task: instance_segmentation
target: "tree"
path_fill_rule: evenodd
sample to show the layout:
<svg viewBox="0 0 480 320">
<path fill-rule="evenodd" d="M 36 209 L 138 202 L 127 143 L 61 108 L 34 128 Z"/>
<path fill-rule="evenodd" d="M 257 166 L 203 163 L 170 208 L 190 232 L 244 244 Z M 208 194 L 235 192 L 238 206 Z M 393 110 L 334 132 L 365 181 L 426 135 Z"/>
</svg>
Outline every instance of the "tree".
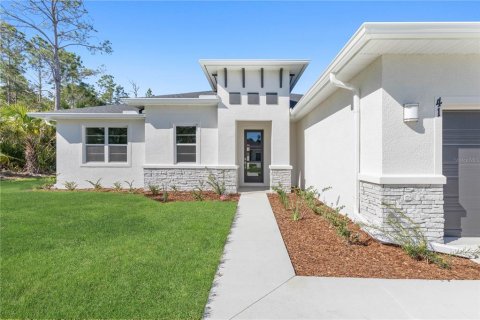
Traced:
<svg viewBox="0 0 480 320">
<path fill-rule="evenodd" d="M 88 20 L 88 13 L 81 0 L 16 0 L 8 3 L 8 9 L 5 3 L 1 5 L 1 13 L 3 17 L 15 22 L 20 27 L 29 29 L 37 36 L 44 40 L 47 45 L 44 50 L 49 53 L 47 56 L 49 65 L 51 69 L 55 90 L 55 110 L 60 110 L 62 72 L 60 55 L 61 51 L 73 46 L 78 46 L 86 48 L 93 53 L 98 52 L 112 53 L 110 41 L 106 41 L 96 44 L 92 43 L 93 34 L 97 32 Z"/>
<path fill-rule="evenodd" d="M 128 98 L 128 94 L 125 91 L 123 86 L 119 85 L 118 84 L 115 88 L 115 90 L 114 99 L 113 99 L 115 104 L 119 104 L 122 101 L 119 101 L 123 98 Z"/>
<path fill-rule="evenodd" d="M 24 161 L 23 169 L 27 174 L 38 173 L 40 169 L 39 163 L 43 161 L 39 155 L 44 155 L 49 163 L 54 163 L 55 154 L 54 149 L 54 142 L 55 136 L 53 127 L 46 124 L 40 119 L 36 119 L 32 118 L 27 115 L 29 111 L 25 105 L 20 104 L 5 106 L 0 109 L 1 120 L 0 125 L 0 144 L 2 147 L 2 157 L 13 157 L 8 154 L 3 154 L 3 150 L 23 150 L 25 162 Z M 17 145 L 22 147 L 18 149 Z"/>
<path fill-rule="evenodd" d="M 82 108 L 91 106 L 95 106 L 104 105 L 105 103 L 97 97 L 97 93 L 92 85 L 82 82 L 78 84 L 74 83 L 67 84 L 62 92 L 62 108 Z"/>
<path fill-rule="evenodd" d="M 48 51 L 46 52 L 44 48 L 48 47 L 47 43 L 41 38 L 36 36 L 29 41 L 27 45 L 28 59 L 28 63 L 35 73 L 36 78 L 33 85 L 37 92 L 37 103 L 42 105 L 43 99 L 43 92 L 45 91 L 50 92 L 44 89 L 45 79 L 49 79 L 51 74 L 49 70 L 48 59 Z"/>
<path fill-rule="evenodd" d="M 153 94 L 151 89 L 149 87 L 145 95 L 145 97 L 153 97 Z"/>
<path fill-rule="evenodd" d="M 5 22 L 0 22 L 0 32 L 2 36 L 0 43 L 0 51 L 1 55 L 0 62 L 0 79 L 2 86 L 2 95 L 4 98 L 7 105 L 17 102 L 20 94 L 28 91 L 28 82 L 24 76 L 25 68 L 25 60 L 26 58 L 24 52 L 26 45 L 25 35 L 17 30 L 15 27 Z"/>
<path fill-rule="evenodd" d="M 140 90 L 140 88 L 137 84 L 137 83 L 133 81 L 129 81 L 132 87 L 132 91 L 134 95 L 135 98 L 137 98 L 139 90 Z"/>
<path fill-rule="evenodd" d="M 100 99 L 106 103 L 107 104 L 112 104 L 113 102 L 114 95 L 116 86 L 117 86 L 114 81 L 114 77 L 111 75 L 106 74 L 108 75 L 103 75 L 97 82 L 97 86 L 99 87 L 100 95 Z"/>
</svg>

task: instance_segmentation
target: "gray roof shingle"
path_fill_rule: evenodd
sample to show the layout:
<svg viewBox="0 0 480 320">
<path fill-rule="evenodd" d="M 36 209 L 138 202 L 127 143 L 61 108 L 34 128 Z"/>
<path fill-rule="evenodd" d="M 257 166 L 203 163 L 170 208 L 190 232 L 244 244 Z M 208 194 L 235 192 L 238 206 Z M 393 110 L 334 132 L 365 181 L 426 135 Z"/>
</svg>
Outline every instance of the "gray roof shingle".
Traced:
<svg viewBox="0 0 480 320">
<path fill-rule="evenodd" d="M 125 111 L 132 111 L 139 112 L 142 108 L 125 105 L 117 104 L 119 105 L 108 105 L 102 106 L 90 107 L 71 109 L 63 109 L 55 111 L 53 112 L 58 113 L 122 113 Z"/>
<path fill-rule="evenodd" d="M 191 92 L 174 94 L 158 95 L 152 96 L 155 98 L 199 98 L 200 95 L 216 95 L 217 93 L 213 91 L 199 91 L 197 92 Z"/>
</svg>

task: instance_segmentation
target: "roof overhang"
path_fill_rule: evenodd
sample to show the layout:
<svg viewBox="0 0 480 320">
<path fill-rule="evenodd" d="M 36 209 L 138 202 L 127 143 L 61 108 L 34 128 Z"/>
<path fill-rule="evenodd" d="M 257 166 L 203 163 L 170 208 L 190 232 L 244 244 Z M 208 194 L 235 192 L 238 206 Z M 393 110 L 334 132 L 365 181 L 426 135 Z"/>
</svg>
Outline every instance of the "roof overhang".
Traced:
<svg viewBox="0 0 480 320">
<path fill-rule="evenodd" d="M 135 106 L 185 106 L 217 106 L 219 102 L 219 98 L 215 97 L 205 96 L 206 97 L 194 98 L 126 98 L 121 100 L 128 105 Z"/>
<path fill-rule="evenodd" d="M 123 120 L 140 119 L 145 119 L 145 114 L 118 113 L 66 113 L 44 112 L 32 112 L 27 114 L 29 116 L 35 118 L 43 119 L 48 121 L 53 120 L 58 120 L 81 119 L 99 119 L 106 120 L 110 119 L 115 120 L 119 119 Z"/>
<path fill-rule="evenodd" d="M 434 22 L 414 23 L 407 22 L 403 23 L 364 23 L 350 39 L 319 78 L 300 100 L 292 111 L 291 118 L 295 121 L 301 118 L 338 89 L 330 83 L 329 78 L 330 73 L 336 73 L 338 80 L 348 81 L 376 59 L 384 54 L 423 54 L 427 55 L 448 54 L 480 54 L 480 22 Z"/>
<path fill-rule="evenodd" d="M 218 70 L 225 68 L 230 69 L 238 69 L 245 68 L 246 70 L 263 68 L 267 70 L 270 69 L 277 69 L 283 68 L 288 69 L 293 76 L 290 85 L 290 91 L 292 90 L 308 65 L 310 61 L 308 60 L 299 60 L 281 59 L 277 60 L 267 59 L 201 59 L 199 62 L 205 75 L 208 80 L 212 90 L 216 91 L 216 82 L 214 74 L 218 74 Z"/>
</svg>

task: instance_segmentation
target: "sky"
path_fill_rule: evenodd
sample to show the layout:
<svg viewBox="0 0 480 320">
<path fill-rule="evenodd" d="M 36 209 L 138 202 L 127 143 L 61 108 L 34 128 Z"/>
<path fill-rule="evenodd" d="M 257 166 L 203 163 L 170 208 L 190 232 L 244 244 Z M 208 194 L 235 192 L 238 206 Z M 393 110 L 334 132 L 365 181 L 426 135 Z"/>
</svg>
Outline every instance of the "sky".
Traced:
<svg viewBox="0 0 480 320">
<path fill-rule="evenodd" d="M 125 87 L 126 91 L 131 91 L 130 81 L 135 81 L 140 87 L 140 96 L 144 95 L 147 89 L 151 88 L 154 94 L 162 94 L 209 90 L 209 85 L 198 63 L 198 59 L 308 59 L 312 61 L 292 92 L 305 93 L 363 22 L 410 21 L 480 21 L 480 2 L 433 2 L 397 2 L 389 1 L 363 2 L 357 1 L 317 2 L 221 2 L 101 1 L 86 1 L 86 7 L 98 32 L 96 36 L 101 40 L 111 40 L 114 52 L 110 55 L 90 54 L 78 49 L 86 66 L 92 68 L 104 66 L 107 72 L 115 77 L 115 81 Z"/>
</svg>

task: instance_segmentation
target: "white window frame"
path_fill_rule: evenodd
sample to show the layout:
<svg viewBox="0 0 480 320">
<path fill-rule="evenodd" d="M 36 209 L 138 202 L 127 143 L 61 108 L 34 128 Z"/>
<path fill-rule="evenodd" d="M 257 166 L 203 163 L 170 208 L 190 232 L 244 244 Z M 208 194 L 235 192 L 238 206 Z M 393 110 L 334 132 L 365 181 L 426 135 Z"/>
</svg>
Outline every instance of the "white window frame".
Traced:
<svg viewBox="0 0 480 320">
<path fill-rule="evenodd" d="M 200 125 L 197 123 L 177 123 L 173 125 L 173 140 L 174 158 L 174 162 L 175 164 L 184 165 L 189 165 L 200 164 Z M 191 145 L 189 146 L 195 145 L 196 150 L 195 155 L 196 153 L 196 161 L 194 162 L 178 162 L 177 157 L 177 145 Z M 196 129 L 195 133 L 196 135 L 196 142 L 195 144 L 191 143 L 185 144 L 187 143 L 177 144 L 177 135 L 176 131 L 177 127 L 195 127 Z"/>
<path fill-rule="evenodd" d="M 90 124 L 82 125 L 82 166 L 94 167 L 98 166 L 105 167 L 131 167 L 131 131 L 129 125 L 124 124 L 120 124 L 102 125 L 92 123 Z M 113 146 L 127 146 L 127 162 L 109 162 L 109 148 L 110 144 L 108 142 L 109 138 L 109 128 L 127 128 L 127 144 L 111 144 Z M 87 144 L 87 139 L 86 135 L 87 131 L 87 128 L 103 128 L 105 131 L 105 135 L 103 147 L 104 147 L 104 161 L 93 161 L 87 162 L 86 157 L 86 152 L 87 146 L 103 146 L 100 144 Z"/>
</svg>

